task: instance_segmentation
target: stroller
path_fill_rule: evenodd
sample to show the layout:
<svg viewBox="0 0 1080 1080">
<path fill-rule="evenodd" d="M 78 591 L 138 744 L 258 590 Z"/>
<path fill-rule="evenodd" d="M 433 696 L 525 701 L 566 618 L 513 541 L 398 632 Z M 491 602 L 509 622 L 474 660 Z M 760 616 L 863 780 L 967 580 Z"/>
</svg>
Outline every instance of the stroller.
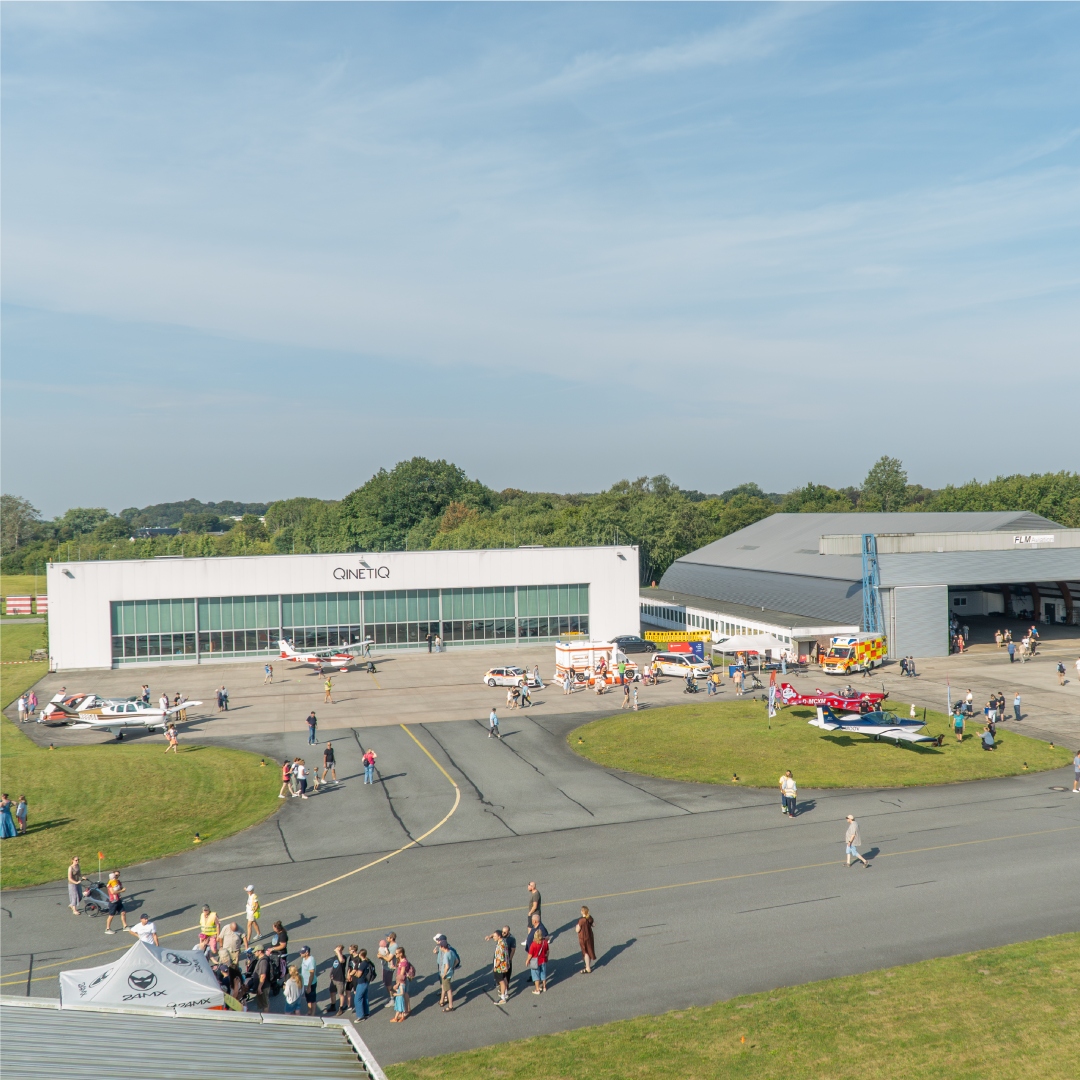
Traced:
<svg viewBox="0 0 1080 1080">
<path fill-rule="evenodd" d="M 99 882 L 94 883 L 84 883 L 83 887 L 84 909 L 85 913 L 93 917 L 107 913 L 109 905 L 109 897 L 105 886 Z"/>
</svg>

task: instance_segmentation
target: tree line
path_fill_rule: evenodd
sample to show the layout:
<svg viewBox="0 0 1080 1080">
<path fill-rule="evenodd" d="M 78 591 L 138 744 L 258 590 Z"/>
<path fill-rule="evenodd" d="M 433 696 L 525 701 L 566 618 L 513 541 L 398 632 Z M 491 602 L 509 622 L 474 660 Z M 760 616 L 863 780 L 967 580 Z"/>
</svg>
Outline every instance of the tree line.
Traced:
<svg viewBox="0 0 1080 1080">
<path fill-rule="evenodd" d="M 147 558 L 166 554 L 196 556 L 497 548 L 536 544 L 559 547 L 628 542 L 640 546 L 642 582 L 656 581 L 675 559 L 774 513 L 881 511 L 1033 511 L 1068 527 L 1080 527 L 1080 474 L 1068 472 L 1011 476 L 934 490 L 909 482 L 901 461 L 883 456 L 858 488 L 835 488 L 813 483 L 784 494 L 768 493 L 751 482 L 715 495 L 680 489 L 666 474 L 619 481 L 602 493 L 559 494 L 508 489 L 496 492 L 451 462 L 416 457 L 383 470 L 338 502 L 300 496 L 271 503 L 166 503 L 114 515 L 104 508 L 73 508 L 48 523 L 26 499 L 3 495 L 1 570 L 6 573 L 31 572 L 49 560 Z M 134 528 L 166 520 L 182 529 L 180 536 L 131 540 Z"/>
</svg>

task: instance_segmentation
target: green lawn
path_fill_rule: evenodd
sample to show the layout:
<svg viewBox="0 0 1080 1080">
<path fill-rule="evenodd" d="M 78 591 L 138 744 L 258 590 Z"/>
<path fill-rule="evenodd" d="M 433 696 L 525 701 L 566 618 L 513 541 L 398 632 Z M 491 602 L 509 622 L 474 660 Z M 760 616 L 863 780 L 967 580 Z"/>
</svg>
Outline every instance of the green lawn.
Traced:
<svg viewBox="0 0 1080 1080">
<path fill-rule="evenodd" d="M 16 622 L 3 624 L 0 628 L 0 661 L 26 661 L 34 649 L 47 649 L 46 625 L 44 623 Z M 8 671 L 9 664 L 3 670 Z M 42 676 L 38 675 L 34 681 Z"/>
<path fill-rule="evenodd" d="M 629 1020 L 389 1066 L 389 1080 L 490 1080 L 804 1080 L 1036 1080 L 1068 1080 L 1077 1076 L 1076 1035 L 1080 1019 L 1080 933 L 1056 937 L 747 996 L 708 1006 Z M 657 982 L 656 1004 L 663 1004 L 663 979 Z M 554 1005 L 560 989 L 557 983 L 549 991 Z M 612 978 L 601 969 L 593 979 Z M 590 988 L 602 995 L 603 981 Z"/>
<path fill-rule="evenodd" d="M 164 738 L 138 744 L 113 743 L 46 750 L 35 745 L 10 720 L 0 718 L 0 789 L 15 797 L 26 794 L 29 808 L 27 836 L 3 841 L 0 883 L 6 889 L 64 878 L 71 856 L 79 854 L 84 869 L 97 867 L 97 851 L 104 851 L 108 868 L 119 867 L 191 848 L 196 831 L 205 840 L 216 840 L 257 823 L 278 808 L 279 773 L 273 763 L 261 768 L 259 756 L 225 748 L 190 745 L 181 734 L 181 754 L 164 756 Z M 6 707 L 47 672 L 47 664 L 6 665 L 0 668 L 0 704 Z M 6 626 L 1 634 L 5 661 L 9 649 L 26 649 L 12 637 L 42 632 L 43 626 Z"/>
<path fill-rule="evenodd" d="M 942 748 L 874 741 L 864 736 L 825 732 L 808 724 L 815 710 L 795 707 L 782 710 L 769 724 L 766 705 L 754 699 L 670 706 L 601 719 L 578 728 L 568 736 L 568 743 L 577 753 L 607 767 L 679 780 L 723 784 L 738 783 L 745 786 L 776 787 L 781 773 L 790 768 L 801 788 L 892 787 L 952 782 L 1022 773 L 1025 762 L 1031 772 L 1068 765 L 1072 756 L 1070 751 L 998 727 L 998 749 L 993 753 L 982 750 L 978 734 L 983 726 L 969 723 L 963 744 L 957 744 L 944 714 L 926 711 L 927 733 L 948 732 Z M 909 705 L 890 701 L 891 708 L 906 717 Z"/>
</svg>

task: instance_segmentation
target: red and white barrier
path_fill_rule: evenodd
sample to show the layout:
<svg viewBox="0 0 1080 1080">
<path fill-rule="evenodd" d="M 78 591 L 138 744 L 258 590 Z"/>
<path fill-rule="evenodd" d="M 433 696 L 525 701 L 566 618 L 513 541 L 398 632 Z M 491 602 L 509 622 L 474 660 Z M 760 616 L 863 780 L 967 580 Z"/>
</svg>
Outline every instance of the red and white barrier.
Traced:
<svg viewBox="0 0 1080 1080">
<path fill-rule="evenodd" d="M 29 596 L 8 596 L 6 599 L 6 608 L 5 613 L 9 615 L 20 614 L 31 614 L 31 608 L 32 598 Z"/>
</svg>

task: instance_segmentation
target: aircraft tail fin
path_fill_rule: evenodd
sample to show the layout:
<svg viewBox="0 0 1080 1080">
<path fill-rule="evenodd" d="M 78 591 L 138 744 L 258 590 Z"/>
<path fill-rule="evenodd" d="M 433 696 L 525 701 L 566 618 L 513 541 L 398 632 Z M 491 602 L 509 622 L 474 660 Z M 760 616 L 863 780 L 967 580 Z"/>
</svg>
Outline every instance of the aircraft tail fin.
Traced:
<svg viewBox="0 0 1080 1080">
<path fill-rule="evenodd" d="M 61 701 L 54 701 L 49 703 L 50 708 L 60 712 L 67 716 L 74 718 L 79 718 L 80 714 L 75 710 Z"/>
</svg>

